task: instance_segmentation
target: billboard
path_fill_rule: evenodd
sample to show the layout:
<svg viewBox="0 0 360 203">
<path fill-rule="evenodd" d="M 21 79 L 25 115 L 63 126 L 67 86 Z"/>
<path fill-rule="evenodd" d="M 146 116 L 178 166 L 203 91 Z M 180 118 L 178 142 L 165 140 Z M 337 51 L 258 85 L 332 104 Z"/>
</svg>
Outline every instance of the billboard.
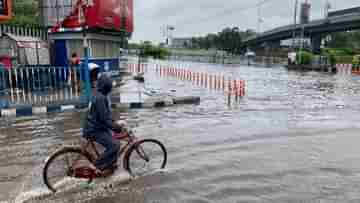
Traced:
<svg viewBox="0 0 360 203">
<path fill-rule="evenodd" d="M 41 2 L 43 25 L 49 27 L 55 28 L 56 31 L 59 28 L 74 28 L 81 27 L 85 25 L 91 28 L 99 28 L 117 31 L 124 30 L 129 33 L 133 33 L 133 0 L 42 0 Z"/>
<path fill-rule="evenodd" d="M 0 0 L 0 22 L 2 22 L 10 20 L 12 16 L 12 0 Z"/>
<path fill-rule="evenodd" d="M 133 0 L 93 0 L 93 4 L 89 6 L 85 13 L 87 26 L 91 28 L 95 27 L 116 30 L 125 30 L 130 33 L 133 32 Z"/>
<path fill-rule="evenodd" d="M 55 26 L 60 23 L 68 16 L 70 16 L 72 11 L 76 10 L 79 0 L 40 0 L 40 4 L 41 16 L 42 25 L 46 27 L 51 27 Z"/>
</svg>

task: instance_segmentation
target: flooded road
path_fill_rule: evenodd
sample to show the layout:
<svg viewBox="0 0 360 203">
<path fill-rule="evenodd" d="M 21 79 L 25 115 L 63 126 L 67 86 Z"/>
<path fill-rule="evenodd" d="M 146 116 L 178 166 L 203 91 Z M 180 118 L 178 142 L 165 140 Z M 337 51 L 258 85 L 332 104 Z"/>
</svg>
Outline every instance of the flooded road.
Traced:
<svg viewBox="0 0 360 203">
<path fill-rule="evenodd" d="M 117 185 L 111 188 L 99 182 L 93 189 L 73 188 L 55 195 L 48 195 L 41 179 L 43 162 L 48 155 L 64 144 L 76 144 L 79 139 L 83 113 L 78 112 L 17 119 L 13 120 L 2 118 L 0 128 L 0 201 L 13 202 L 148 202 L 190 202 L 194 203 L 219 202 L 360 202 L 360 134 L 360 77 L 345 75 L 331 75 L 311 72 L 307 73 L 289 72 L 281 67 L 265 68 L 241 66 L 226 67 L 204 64 L 185 64 L 201 72 L 222 73 L 227 76 L 245 79 L 247 84 L 247 96 L 228 107 L 224 93 L 196 87 L 191 82 L 159 77 L 151 70 L 147 75 L 146 87 L 180 95 L 200 96 L 202 100 L 200 105 L 190 105 L 176 106 L 160 109 L 149 109 L 126 112 L 116 112 L 117 117 L 125 117 L 135 128 L 136 133 L 139 137 L 160 139 L 168 149 L 168 163 L 166 171 L 138 178 L 127 184 Z"/>
</svg>

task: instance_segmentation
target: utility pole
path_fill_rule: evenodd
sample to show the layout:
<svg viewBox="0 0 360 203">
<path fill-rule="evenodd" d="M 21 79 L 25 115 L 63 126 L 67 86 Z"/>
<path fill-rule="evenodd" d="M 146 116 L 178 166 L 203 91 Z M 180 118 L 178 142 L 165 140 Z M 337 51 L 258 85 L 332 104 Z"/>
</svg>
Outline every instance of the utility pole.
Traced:
<svg viewBox="0 0 360 203">
<path fill-rule="evenodd" d="M 172 39 L 172 33 L 175 29 L 175 27 L 170 25 L 166 25 L 165 31 L 166 39 L 166 44 L 169 48 L 170 47 Z"/>
<path fill-rule="evenodd" d="M 259 0 L 258 4 L 258 8 L 257 12 L 258 16 L 257 21 L 257 33 L 259 34 L 261 32 L 261 28 L 260 25 L 262 21 L 261 16 L 261 3 Z"/>
<path fill-rule="evenodd" d="M 329 1 L 330 0 L 326 0 L 325 2 L 324 17 L 326 20 L 328 17 L 330 7 L 331 9 L 331 5 Z"/>
<path fill-rule="evenodd" d="M 127 39 L 125 32 L 126 32 L 126 28 L 127 14 L 127 10 L 128 6 L 127 3 L 128 3 L 127 1 L 123 1 L 124 5 L 123 6 L 122 13 L 122 17 L 121 19 L 123 28 L 121 28 L 125 31 L 122 33 L 122 37 L 121 44 L 122 48 L 125 48 L 126 44 L 126 37 Z"/>
<path fill-rule="evenodd" d="M 89 48 L 88 44 L 87 33 L 86 28 L 87 30 L 86 19 L 86 12 L 85 14 L 86 9 L 88 6 L 88 0 L 86 0 L 86 2 L 82 9 L 83 9 L 84 22 L 82 23 L 83 25 L 83 38 L 84 56 L 84 65 L 83 65 L 85 77 L 85 91 L 84 100 L 85 102 L 89 102 L 90 101 L 91 91 L 90 80 L 89 63 Z M 81 8 L 78 9 L 80 10 L 79 13 L 81 10 Z"/>
<path fill-rule="evenodd" d="M 296 36 L 297 22 L 297 18 L 298 4 L 298 0 L 295 0 L 294 16 L 294 26 L 293 35 L 293 39 L 292 43 L 293 51 L 295 51 L 295 40 Z"/>
<path fill-rule="evenodd" d="M 303 64 L 302 63 L 302 61 L 303 53 L 302 53 L 304 46 L 304 42 L 305 28 L 305 24 L 301 24 L 301 31 L 300 46 L 298 54 L 299 52 L 299 65 Z"/>
</svg>

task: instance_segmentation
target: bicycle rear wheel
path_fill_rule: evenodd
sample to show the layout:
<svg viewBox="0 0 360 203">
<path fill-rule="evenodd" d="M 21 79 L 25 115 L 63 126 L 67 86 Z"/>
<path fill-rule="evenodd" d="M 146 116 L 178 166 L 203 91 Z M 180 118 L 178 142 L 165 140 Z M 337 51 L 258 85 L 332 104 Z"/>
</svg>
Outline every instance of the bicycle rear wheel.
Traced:
<svg viewBox="0 0 360 203">
<path fill-rule="evenodd" d="M 166 165 L 167 161 L 167 152 L 165 147 L 160 141 L 152 139 L 146 139 L 138 142 L 131 147 L 124 158 L 124 166 L 127 171 L 133 176 L 140 176 L 160 169 L 164 169 Z"/>
<path fill-rule="evenodd" d="M 43 171 L 43 179 L 45 184 L 52 192 L 56 192 L 63 187 L 67 185 L 71 185 L 85 183 L 91 183 L 92 179 L 90 170 L 84 172 L 84 169 L 82 172 L 83 175 L 89 175 L 89 178 L 75 178 L 75 172 L 74 168 L 75 164 L 82 162 L 91 163 L 89 155 L 83 153 L 80 148 L 65 148 L 56 152 L 48 158 L 45 164 Z"/>
</svg>

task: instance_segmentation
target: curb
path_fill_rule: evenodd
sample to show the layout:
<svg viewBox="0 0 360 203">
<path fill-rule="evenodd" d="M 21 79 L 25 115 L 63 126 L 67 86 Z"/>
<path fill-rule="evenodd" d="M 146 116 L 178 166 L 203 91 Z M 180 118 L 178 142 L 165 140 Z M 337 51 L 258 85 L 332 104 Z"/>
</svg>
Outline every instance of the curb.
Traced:
<svg viewBox="0 0 360 203">
<path fill-rule="evenodd" d="M 87 106 L 86 104 L 77 104 L 73 105 L 55 105 L 41 106 L 35 107 L 29 106 L 25 106 L 14 108 L 5 109 L 1 109 L 0 116 L 1 117 L 23 117 L 37 115 L 52 113 L 57 113 L 75 110 L 76 109 L 81 109 Z"/>
<path fill-rule="evenodd" d="M 158 102 L 153 102 L 135 103 L 125 103 L 113 104 L 112 106 L 113 108 L 126 109 L 136 109 L 153 108 L 161 108 L 175 105 L 173 101 L 156 101 Z"/>
<path fill-rule="evenodd" d="M 11 117 L 25 117 L 53 113 L 59 113 L 77 110 L 88 108 L 89 104 L 87 103 L 74 103 L 76 104 L 57 105 L 37 106 L 39 107 L 27 106 L 21 106 L 14 108 L 0 109 L 0 118 Z M 112 107 L 115 108 L 125 110 L 135 109 L 156 108 L 160 108 L 167 107 L 180 104 L 200 104 L 200 97 L 178 97 L 180 98 L 175 98 L 170 101 L 142 102 L 144 103 L 120 103 L 112 104 Z"/>
</svg>

